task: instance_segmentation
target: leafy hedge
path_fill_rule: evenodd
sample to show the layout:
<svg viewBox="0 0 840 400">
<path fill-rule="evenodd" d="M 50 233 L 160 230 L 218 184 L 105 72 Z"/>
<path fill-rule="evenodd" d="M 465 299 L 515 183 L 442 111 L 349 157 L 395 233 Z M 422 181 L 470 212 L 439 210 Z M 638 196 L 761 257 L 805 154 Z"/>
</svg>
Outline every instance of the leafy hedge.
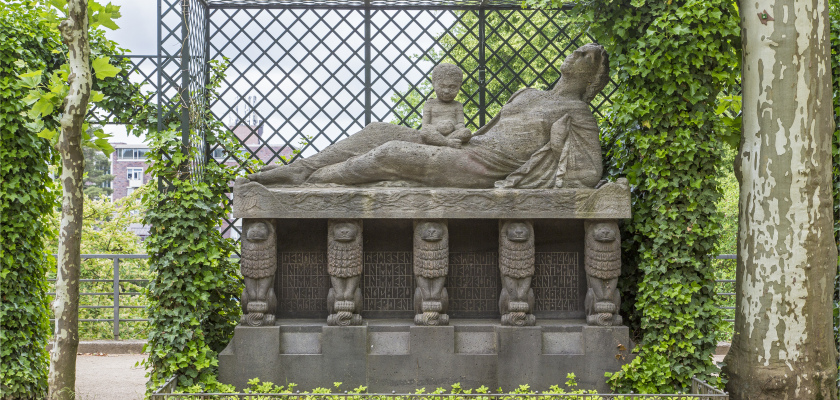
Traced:
<svg viewBox="0 0 840 400">
<path fill-rule="evenodd" d="M 56 196 L 60 191 L 59 182 L 53 182 L 50 169 L 58 159 L 50 141 L 37 135 L 44 129 L 54 131 L 58 128 L 58 112 L 38 117 L 33 111 L 32 85 L 44 86 L 61 66 L 67 49 L 60 41 L 57 27 L 60 17 L 57 9 L 45 2 L 6 0 L 0 10 L 0 151 L 0 261 L 0 378 L 0 392 L 3 399 L 40 398 L 46 395 L 48 360 L 46 346 L 51 334 L 46 276 L 54 261 L 47 256 L 47 243 L 56 239 L 48 219 L 57 205 Z M 117 77 L 98 80 L 94 88 L 105 95 L 105 101 L 100 106 L 107 111 L 118 110 L 117 115 L 124 118 L 144 103 L 144 99 L 138 95 L 139 85 L 126 83 L 129 61 L 115 56 L 127 52 L 108 39 L 102 30 L 93 28 L 89 33 L 92 58 L 109 57 L 109 63 L 121 71 Z M 92 10 L 115 12 L 114 6 L 102 6 L 92 0 L 88 0 Z M 43 71 L 24 82 L 20 76 L 29 71 Z M 61 99 L 55 98 L 53 103 L 60 104 Z"/>
<path fill-rule="evenodd" d="M 832 59 L 834 112 L 836 126 L 833 137 L 833 172 L 834 214 L 835 222 L 834 227 L 835 241 L 840 252 L 840 1 L 834 0 L 830 2 L 830 26 Z M 838 353 L 840 351 L 840 268 L 835 280 L 834 311 L 834 330 Z M 840 371 L 840 360 L 838 360 L 838 371 Z M 840 373 L 837 380 L 840 386 Z M 840 257 L 838 257 L 838 264 L 840 267 Z"/>
<path fill-rule="evenodd" d="M 640 333 L 637 349 L 638 357 L 609 379 L 617 392 L 655 393 L 686 392 L 692 376 L 712 382 L 719 381 L 712 357 L 716 347 L 715 332 L 721 329 L 722 319 L 715 303 L 714 271 L 709 255 L 714 253 L 720 229 L 720 216 L 715 204 L 720 197 L 717 166 L 723 156 L 724 132 L 715 113 L 716 99 L 721 91 L 736 84 L 740 59 L 739 19 L 732 0 L 611 0 L 579 3 L 579 9 L 591 23 L 590 31 L 608 49 L 620 85 L 601 141 L 613 144 L 607 148 L 607 164 L 612 174 L 626 175 L 633 188 L 633 218 L 624 227 L 623 307 L 632 327 Z"/>
<path fill-rule="evenodd" d="M 216 381 L 217 354 L 228 344 L 241 313 L 238 297 L 242 290 L 238 266 L 231 258 L 235 250 L 235 241 L 222 237 L 218 224 L 231 210 L 228 195 L 231 182 L 236 176 L 240 166 L 230 167 L 210 161 L 203 168 L 201 174 L 191 174 L 184 166 L 197 163 L 204 149 L 193 145 L 187 152 L 182 151 L 180 120 L 167 121 L 168 129 L 158 132 L 152 131 L 147 134 L 150 149 L 147 155 L 149 171 L 166 190 L 151 190 L 143 197 L 147 210 L 143 223 L 151 225 L 150 235 L 145 241 L 152 277 L 147 292 L 149 302 L 148 315 L 150 332 L 146 349 L 149 355 L 144 365 L 150 370 L 152 387 L 158 387 L 175 374 L 179 376 L 178 386 L 197 390 L 218 391 L 226 388 Z M 196 129 L 191 132 L 192 143 L 200 143 L 198 129 L 204 127 L 204 138 L 210 149 L 218 145 L 242 159 L 246 159 L 235 136 L 207 110 L 192 113 L 190 125 Z M 216 96 L 214 91 L 223 79 L 226 63 L 211 61 L 212 78 L 207 89 L 208 96 Z M 211 104 L 215 99 L 209 98 L 206 103 Z"/>
<path fill-rule="evenodd" d="M 41 398 L 46 395 L 47 385 L 48 355 L 46 345 L 50 335 L 46 276 L 50 263 L 45 252 L 46 240 L 52 233 L 50 227 L 41 216 L 51 213 L 56 204 L 56 192 L 50 176 L 49 164 L 56 159 L 49 142 L 37 136 L 37 132 L 27 127 L 29 120 L 26 112 L 29 108 L 23 100 L 29 90 L 17 84 L 20 71 L 48 68 L 54 56 L 51 51 L 60 45 L 57 31 L 52 31 L 42 22 L 45 17 L 42 9 L 25 7 L 13 3 L 0 7 L 0 115 L 0 213 L 0 293 L 2 297 L 0 308 L 0 390 L 3 399 Z M 50 119 L 45 123 L 56 127 L 56 119 Z"/>
</svg>

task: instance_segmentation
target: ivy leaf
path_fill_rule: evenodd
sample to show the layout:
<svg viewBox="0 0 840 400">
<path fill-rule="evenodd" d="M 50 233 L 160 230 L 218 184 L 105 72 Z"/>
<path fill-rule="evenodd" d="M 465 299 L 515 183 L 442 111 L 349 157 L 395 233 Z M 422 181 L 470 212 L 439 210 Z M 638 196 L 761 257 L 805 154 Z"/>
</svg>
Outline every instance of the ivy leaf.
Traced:
<svg viewBox="0 0 840 400">
<path fill-rule="evenodd" d="M 116 76 L 116 74 L 120 72 L 121 68 L 114 66 L 110 64 L 110 57 L 98 57 L 92 61 L 92 66 L 95 72 L 96 78 L 100 80 Z"/>
<path fill-rule="evenodd" d="M 106 157 L 110 157 L 110 156 L 115 150 L 108 140 L 103 138 L 99 138 L 94 141 L 94 143 L 98 149 L 102 151 L 105 155 Z"/>
<path fill-rule="evenodd" d="M 21 86 L 32 89 L 37 87 L 41 83 L 43 70 L 38 70 L 36 71 L 32 71 L 19 75 L 19 81 Z"/>
<path fill-rule="evenodd" d="M 39 119 L 37 119 L 34 121 L 28 122 L 23 125 L 30 131 L 33 132 L 40 132 L 44 129 L 44 125 L 43 120 Z"/>
<path fill-rule="evenodd" d="M 39 118 L 43 116 L 47 116 L 51 114 L 54 108 L 53 102 L 52 101 L 55 96 L 53 93 L 46 93 L 35 103 L 29 113 L 30 116 L 34 118 Z"/>
<path fill-rule="evenodd" d="M 47 139 L 51 141 L 53 140 L 57 133 L 57 131 L 49 129 L 45 129 L 36 134 L 40 137 Z"/>
<path fill-rule="evenodd" d="M 92 90 L 91 93 L 89 101 L 91 103 L 95 103 L 103 100 L 104 98 L 104 94 L 98 91 Z"/>
</svg>

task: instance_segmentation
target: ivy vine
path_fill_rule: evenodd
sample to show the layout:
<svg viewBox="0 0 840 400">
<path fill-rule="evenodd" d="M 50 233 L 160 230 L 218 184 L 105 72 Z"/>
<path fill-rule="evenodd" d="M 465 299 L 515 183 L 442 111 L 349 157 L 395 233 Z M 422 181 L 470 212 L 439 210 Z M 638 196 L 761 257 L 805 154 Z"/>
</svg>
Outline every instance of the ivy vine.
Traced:
<svg viewBox="0 0 840 400">
<path fill-rule="evenodd" d="M 237 138 L 207 110 L 191 109 L 190 126 L 194 128 L 190 133 L 191 143 L 200 143 L 203 138 L 209 149 L 218 145 L 236 158 L 246 161 L 241 165 L 229 166 L 209 160 L 202 168 L 201 173 L 193 173 L 185 166 L 198 164 L 205 156 L 203 146 L 182 146 L 179 120 L 166 121 L 166 130 L 147 133 L 149 172 L 160 182 L 159 189 L 150 190 L 143 198 L 147 211 L 143 222 L 151 226 L 150 235 L 145 241 L 152 277 L 147 292 L 149 303 L 148 314 L 150 331 L 146 351 L 150 354 L 144 364 L 149 369 L 152 387 L 158 387 L 172 376 L 179 376 L 178 387 L 201 391 L 219 391 L 227 388 L 216 381 L 217 355 L 227 344 L 240 317 L 241 311 L 238 299 L 242 289 L 238 263 L 231 259 L 236 249 L 235 242 L 222 236 L 218 223 L 231 212 L 228 194 L 231 182 L 243 168 L 254 168 L 257 162 L 246 156 Z M 212 104 L 217 95 L 216 90 L 223 80 L 227 62 L 210 61 L 211 78 L 206 91 L 208 97 L 203 104 Z"/>
<path fill-rule="evenodd" d="M 835 241 L 839 252 L 840 250 L 840 1 L 831 1 L 829 10 L 832 65 L 833 77 L 833 97 L 835 124 L 835 128 L 832 145 L 833 163 L 834 224 Z M 838 272 L 835 279 L 834 310 L 834 330 L 837 349 L 840 353 L 840 257 L 838 257 Z M 838 377 L 838 387 L 840 387 L 840 372 Z M 838 360 L 838 373 L 840 370 L 840 360 Z"/>
<path fill-rule="evenodd" d="M 722 317 L 715 304 L 714 272 L 709 254 L 714 254 L 721 219 L 715 205 L 719 197 L 717 166 L 723 156 L 727 132 L 716 113 L 716 100 L 724 89 L 737 85 L 740 42 L 739 19 L 732 0 L 590 0 L 578 3 L 576 11 L 590 23 L 590 33 L 604 45 L 610 54 L 619 86 L 605 124 L 602 141 L 608 144 L 606 161 L 611 175 L 626 175 L 633 188 L 633 217 L 623 228 L 623 311 L 639 338 L 636 349 L 638 356 L 608 379 L 617 392 L 655 393 L 686 392 L 693 376 L 712 382 L 721 382 L 712 359 L 716 346 L 715 332 L 721 329 Z M 544 0 L 526 0 L 527 4 L 551 4 Z"/>
<path fill-rule="evenodd" d="M 46 346 L 50 336 L 47 272 L 54 262 L 47 253 L 48 242 L 56 239 L 48 218 L 57 206 L 56 195 L 60 190 L 51 177 L 57 162 L 57 154 L 50 142 L 48 133 L 57 131 L 59 114 L 54 111 L 63 99 L 61 92 L 65 86 L 60 80 L 66 47 L 60 40 L 57 25 L 61 18 L 60 9 L 62 2 L 30 0 L 6 0 L 0 10 L 0 141 L 0 202 L 0 324 L 0 395 L 4 399 L 25 399 L 46 397 L 48 358 Z M 89 0 L 92 28 L 89 34 L 92 59 L 100 59 L 100 70 L 110 70 L 98 79 L 95 88 L 102 96 L 101 108 L 107 112 L 132 110 L 144 104 L 137 95 L 139 85 L 127 84 L 127 60 L 116 56 L 127 52 L 108 39 L 97 25 L 115 25 L 111 19 L 119 16 L 118 7 Z"/>
<path fill-rule="evenodd" d="M 3 100 L 0 104 L 0 161 L 0 191 L 0 292 L 2 299 L 0 314 L 0 389 L 3 399 L 45 398 L 47 387 L 47 367 L 48 357 L 46 346 L 50 336 L 46 275 L 49 268 L 49 261 L 45 252 L 46 240 L 53 233 L 41 216 L 50 214 L 56 203 L 55 191 L 48 166 L 56 159 L 48 141 L 37 136 L 37 132 L 26 129 L 28 106 L 22 101 L 29 91 L 18 84 L 18 73 L 21 68 L 32 69 L 46 68 L 53 57 L 51 50 L 59 46 L 58 33 L 46 29 L 37 22 L 44 17 L 39 9 L 28 9 L 17 4 L 9 4 L 0 11 L 0 96 Z M 52 118 L 45 123 L 56 127 L 56 121 Z"/>
</svg>

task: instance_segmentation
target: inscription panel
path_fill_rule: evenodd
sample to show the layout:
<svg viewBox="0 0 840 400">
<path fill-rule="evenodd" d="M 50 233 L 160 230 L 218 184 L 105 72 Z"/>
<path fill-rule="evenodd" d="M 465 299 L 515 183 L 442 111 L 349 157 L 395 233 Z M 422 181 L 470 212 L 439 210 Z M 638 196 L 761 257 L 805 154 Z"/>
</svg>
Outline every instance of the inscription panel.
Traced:
<svg viewBox="0 0 840 400">
<path fill-rule="evenodd" d="M 532 286 L 535 296 L 535 302 L 534 311 L 577 311 L 583 309 L 579 303 L 579 252 L 536 252 L 535 257 L 535 274 L 532 280 Z"/>
<path fill-rule="evenodd" d="M 278 315 L 292 317 L 309 317 L 316 318 L 325 317 L 327 313 L 327 297 L 330 286 L 330 281 L 327 272 L 327 254 L 323 252 L 280 252 L 279 257 L 279 271 L 277 275 L 275 287 L 279 288 L 278 298 L 279 308 Z"/>
<path fill-rule="evenodd" d="M 499 310 L 498 305 L 501 286 L 497 252 L 450 252 L 449 265 L 449 273 L 446 285 L 449 296 L 449 313 L 452 318 L 495 318 L 499 316 Z"/>
<path fill-rule="evenodd" d="M 415 288 L 412 251 L 394 252 L 364 252 L 364 268 L 360 286 L 364 297 L 363 312 L 368 318 L 411 318 L 414 312 L 413 297 Z M 495 318 L 499 316 L 498 303 L 501 286 L 497 252 L 451 252 L 449 258 L 449 274 L 446 285 L 449 296 L 449 313 L 452 318 Z M 327 315 L 326 299 L 330 285 L 327 269 L 327 256 L 325 252 L 281 252 L 278 257 L 279 263 L 276 284 L 278 299 L 278 316 L 288 318 L 321 318 Z M 535 312 L 576 312 L 582 310 L 580 299 L 581 260 L 579 252 L 537 252 L 535 270 L 532 285 L 535 295 Z"/>
<path fill-rule="evenodd" d="M 404 317 L 410 317 L 414 315 L 413 298 L 415 286 L 413 272 L 413 253 L 409 251 L 380 251 L 378 252 L 364 252 L 363 258 L 364 262 L 361 286 L 363 297 L 363 308 L 364 316 L 372 318 Z"/>
</svg>

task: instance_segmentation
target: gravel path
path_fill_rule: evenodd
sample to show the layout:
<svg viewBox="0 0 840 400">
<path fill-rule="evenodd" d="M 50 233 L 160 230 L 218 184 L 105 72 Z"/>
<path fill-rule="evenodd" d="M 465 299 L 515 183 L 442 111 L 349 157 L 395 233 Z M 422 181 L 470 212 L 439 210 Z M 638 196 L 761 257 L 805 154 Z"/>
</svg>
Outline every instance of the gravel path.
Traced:
<svg viewBox="0 0 840 400">
<path fill-rule="evenodd" d="M 128 354 L 98 356 L 90 355 L 77 355 L 76 400 L 142 400 L 145 392 L 145 371 L 142 366 L 134 365 L 144 359 L 146 355 Z"/>
</svg>

